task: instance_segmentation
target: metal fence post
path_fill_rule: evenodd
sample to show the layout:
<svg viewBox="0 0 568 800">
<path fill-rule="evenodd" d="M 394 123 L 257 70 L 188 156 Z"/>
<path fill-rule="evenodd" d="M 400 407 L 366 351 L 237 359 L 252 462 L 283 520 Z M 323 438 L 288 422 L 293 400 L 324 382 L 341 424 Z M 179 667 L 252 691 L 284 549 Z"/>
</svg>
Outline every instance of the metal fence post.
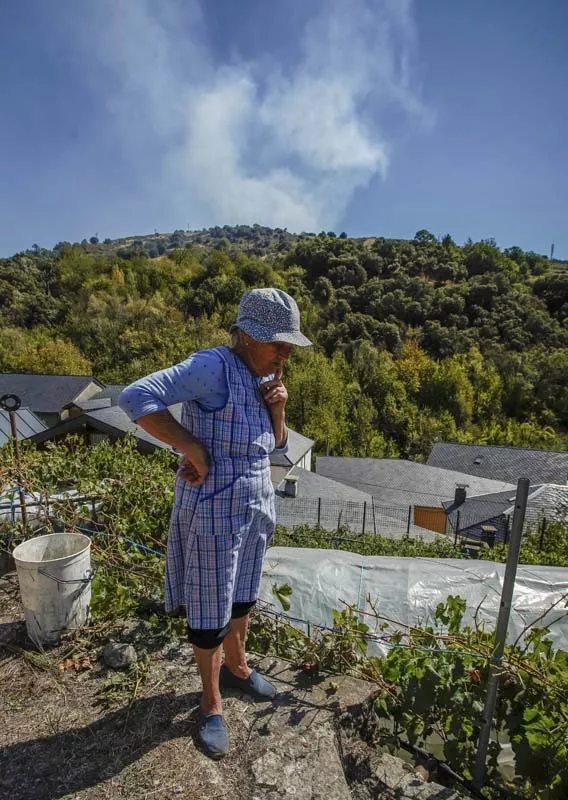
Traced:
<svg viewBox="0 0 568 800">
<path fill-rule="evenodd" d="M 458 542 L 459 527 L 460 521 L 460 512 L 459 510 L 457 511 L 456 520 L 455 537 L 454 542 L 454 546 L 456 546 L 457 548 Z"/>
<path fill-rule="evenodd" d="M 27 532 L 28 522 L 24 487 L 22 481 L 22 476 L 16 418 L 16 413 L 21 405 L 21 400 L 16 394 L 5 394 L 0 399 L 0 408 L 8 412 L 11 429 L 11 438 L 13 442 L 14 454 L 14 460 L 17 472 L 21 514 L 24 531 Z"/>
<path fill-rule="evenodd" d="M 321 527 L 321 507 L 322 501 L 320 496 L 318 499 L 318 502 L 317 522 L 318 527 Z"/>
<path fill-rule="evenodd" d="M 510 519 L 508 515 L 507 517 L 505 517 L 504 538 L 504 544 L 507 544 L 509 540 L 509 533 Z"/>
<path fill-rule="evenodd" d="M 363 512 L 362 532 L 364 535 L 365 531 L 366 517 L 367 506 L 367 503 L 368 502 L 364 501 Z"/>
<path fill-rule="evenodd" d="M 487 754 L 496 704 L 500 678 L 500 673 L 506 641 L 516 575 L 520 552 L 525 514 L 529 489 L 529 479 L 522 478 L 518 480 L 513 520 L 511 532 L 511 540 L 506 564 L 500 608 L 495 633 L 495 649 L 490 665 L 487 695 L 483 715 L 473 779 L 473 785 L 479 792 L 484 784 Z"/>
<path fill-rule="evenodd" d="M 539 544 L 539 552 L 541 552 L 543 548 L 544 544 L 544 540 L 545 534 L 546 533 L 547 521 L 545 517 L 544 516 L 541 522 L 541 530 Z"/>
<path fill-rule="evenodd" d="M 372 505 L 373 523 L 374 533 L 375 537 L 377 535 L 376 518 L 375 513 L 374 498 L 372 498 Z"/>
<path fill-rule="evenodd" d="M 406 535 L 409 536 L 410 532 L 411 521 L 412 515 L 412 505 L 409 505 L 407 522 Z"/>
</svg>

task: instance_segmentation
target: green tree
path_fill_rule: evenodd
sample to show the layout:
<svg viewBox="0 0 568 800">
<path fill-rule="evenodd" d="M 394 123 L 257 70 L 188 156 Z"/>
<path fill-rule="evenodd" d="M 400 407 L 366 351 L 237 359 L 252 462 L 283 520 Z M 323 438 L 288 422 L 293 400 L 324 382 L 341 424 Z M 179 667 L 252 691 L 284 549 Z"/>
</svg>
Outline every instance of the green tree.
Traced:
<svg viewBox="0 0 568 800">
<path fill-rule="evenodd" d="M 347 443 L 349 427 L 348 418 L 348 405 L 346 395 L 346 384 L 348 380 L 349 370 L 344 358 L 337 354 L 331 361 L 317 351 L 300 352 L 296 351 L 294 358 L 286 368 L 284 378 L 290 397 L 287 408 L 290 425 L 316 441 L 317 449 L 327 455 L 342 454 Z"/>
<path fill-rule="evenodd" d="M 437 240 L 435 236 L 426 229 L 421 229 L 416 233 L 413 240 L 421 244 L 437 244 Z"/>
<path fill-rule="evenodd" d="M 420 395 L 420 402 L 436 413 L 446 411 L 450 413 L 458 426 L 464 426 L 471 422 L 473 414 L 474 398 L 473 388 L 460 358 L 453 356 L 426 368 L 422 376 Z"/>
<path fill-rule="evenodd" d="M 47 374 L 92 375 L 91 364 L 72 343 L 54 335 L 50 331 L 40 328 L 30 331 L 14 328 L 5 328 L 0 333 L 0 372 Z"/>
</svg>

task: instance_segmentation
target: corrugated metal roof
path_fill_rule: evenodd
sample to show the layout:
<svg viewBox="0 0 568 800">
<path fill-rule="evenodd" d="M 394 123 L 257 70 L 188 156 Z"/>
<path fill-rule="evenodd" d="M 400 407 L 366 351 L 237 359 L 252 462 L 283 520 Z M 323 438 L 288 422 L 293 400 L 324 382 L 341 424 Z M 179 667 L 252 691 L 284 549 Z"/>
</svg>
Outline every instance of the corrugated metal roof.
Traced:
<svg viewBox="0 0 568 800">
<path fill-rule="evenodd" d="M 551 451 L 501 446 L 465 444 L 445 442 L 440 442 L 434 445 L 427 462 L 431 466 L 460 471 L 469 475 L 507 481 L 515 484 L 520 477 L 527 477 L 533 486 L 548 483 L 563 485 L 568 484 L 568 452 Z"/>
<path fill-rule="evenodd" d="M 27 408 L 21 408 L 15 412 L 16 416 L 16 426 L 18 438 L 20 440 L 27 438 L 46 429 L 46 426 Z M 11 426 L 8 412 L 0 410 L 0 446 L 8 442 L 11 436 Z"/>
</svg>

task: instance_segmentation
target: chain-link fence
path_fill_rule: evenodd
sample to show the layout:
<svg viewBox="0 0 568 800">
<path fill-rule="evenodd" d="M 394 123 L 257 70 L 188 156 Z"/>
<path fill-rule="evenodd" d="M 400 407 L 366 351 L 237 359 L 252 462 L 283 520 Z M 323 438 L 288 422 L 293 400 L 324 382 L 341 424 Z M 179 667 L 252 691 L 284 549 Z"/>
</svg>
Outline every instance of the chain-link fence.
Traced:
<svg viewBox="0 0 568 800">
<path fill-rule="evenodd" d="M 321 498 L 308 499 L 276 496 L 276 516 L 278 524 L 288 527 L 303 525 L 317 526 L 327 530 L 334 531 L 345 525 L 353 532 L 379 535 L 394 538 L 410 537 L 431 541 L 439 538 L 439 533 L 445 533 L 445 525 L 440 529 L 440 508 L 421 509 L 421 525 L 416 525 L 414 506 L 395 507 L 379 506 L 372 501 L 362 503 Z"/>
<path fill-rule="evenodd" d="M 378 506 L 374 501 L 361 503 L 321 498 L 312 499 L 285 497 L 276 495 L 276 513 L 277 523 L 290 528 L 301 525 L 317 526 L 330 532 L 346 526 L 354 533 L 374 534 L 394 538 L 410 537 L 430 541 L 439 540 L 439 533 L 445 533 L 439 527 L 439 508 L 421 509 L 418 520 L 414 506 L 398 507 Z M 32 497 L 27 500 L 28 514 L 32 528 L 39 519 L 49 515 L 59 502 L 86 507 L 87 515 L 94 519 L 101 498 L 68 496 L 64 498 L 46 498 L 42 501 Z M 20 498 L 14 497 L 8 502 L 0 503 L 0 522 L 13 524 L 21 519 Z"/>
<path fill-rule="evenodd" d="M 465 525 L 459 510 L 453 519 L 449 519 L 442 507 L 406 506 L 379 506 L 373 500 L 361 503 L 323 498 L 295 498 L 276 495 L 276 515 L 277 523 L 289 528 L 303 525 L 335 531 L 346 526 L 353 534 L 372 534 L 397 539 L 405 537 L 430 542 L 446 537 L 457 545 L 473 541 L 485 542 L 490 547 L 499 542 L 508 542 L 511 518 L 504 514 L 489 519 L 484 523 Z M 28 515 L 32 530 L 42 518 L 52 516 L 58 505 L 67 503 L 85 508 L 87 518 L 94 520 L 102 498 L 70 495 L 40 499 L 34 498 L 27 499 Z M 558 513 L 547 518 L 541 509 L 535 510 L 528 509 L 525 521 L 525 531 L 529 528 L 539 533 L 541 550 L 546 536 L 548 525 L 559 519 Z M 19 498 L 14 496 L 7 502 L 0 502 L 0 525 L 12 525 L 22 518 Z"/>
</svg>

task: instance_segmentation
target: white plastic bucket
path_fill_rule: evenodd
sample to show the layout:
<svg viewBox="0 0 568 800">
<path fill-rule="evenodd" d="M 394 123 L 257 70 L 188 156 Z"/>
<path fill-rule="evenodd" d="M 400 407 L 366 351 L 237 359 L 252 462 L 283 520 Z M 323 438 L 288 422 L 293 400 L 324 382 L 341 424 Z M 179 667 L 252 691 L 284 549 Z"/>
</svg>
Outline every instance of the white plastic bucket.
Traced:
<svg viewBox="0 0 568 800">
<path fill-rule="evenodd" d="M 56 643 L 64 631 L 86 624 L 89 614 L 92 574 L 90 560 L 90 538 L 83 534 L 71 533 L 55 533 L 29 539 L 16 547 L 13 552 L 25 615 L 26 626 L 29 637 L 38 645 Z"/>
</svg>

